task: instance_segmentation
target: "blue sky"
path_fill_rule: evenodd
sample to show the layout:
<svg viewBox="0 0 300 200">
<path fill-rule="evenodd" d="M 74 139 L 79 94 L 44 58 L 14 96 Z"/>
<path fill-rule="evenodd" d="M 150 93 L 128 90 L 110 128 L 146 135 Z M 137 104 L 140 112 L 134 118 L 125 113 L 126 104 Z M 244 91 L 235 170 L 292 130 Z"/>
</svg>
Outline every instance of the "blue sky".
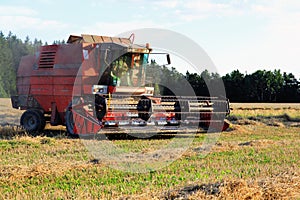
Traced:
<svg viewBox="0 0 300 200">
<path fill-rule="evenodd" d="M 300 78 L 300 1 L 296 0 L 205 0 L 191 1 L 167 0 L 163 1 L 157 0 L 148 1 L 144 0 L 129 0 L 125 1 L 107 0 L 91 0 L 81 1 L 75 0 L 71 1 L 65 0 L 2 0 L 0 4 L 0 29 L 6 34 L 11 31 L 23 40 L 27 35 L 32 39 L 37 38 L 51 43 L 55 40 L 67 39 L 70 34 L 81 34 L 81 33 L 113 36 L 123 32 L 141 28 L 164 28 L 181 33 L 198 43 L 207 53 L 215 64 L 219 73 L 224 75 L 238 69 L 243 73 L 251 73 L 259 69 L 265 69 L 270 70 L 279 69 L 283 72 L 291 72 Z"/>
</svg>

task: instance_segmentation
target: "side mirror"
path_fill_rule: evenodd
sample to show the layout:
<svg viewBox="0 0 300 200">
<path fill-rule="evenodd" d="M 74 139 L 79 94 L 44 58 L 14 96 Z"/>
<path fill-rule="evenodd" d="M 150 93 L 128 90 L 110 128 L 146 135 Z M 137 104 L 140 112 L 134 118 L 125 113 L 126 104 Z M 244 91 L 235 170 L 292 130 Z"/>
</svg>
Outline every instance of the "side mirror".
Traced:
<svg viewBox="0 0 300 200">
<path fill-rule="evenodd" d="M 168 53 L 166 56 L 167 58 L 167 62 L 169 66 L 171 63 L 170 56 Z"/>
</svg>

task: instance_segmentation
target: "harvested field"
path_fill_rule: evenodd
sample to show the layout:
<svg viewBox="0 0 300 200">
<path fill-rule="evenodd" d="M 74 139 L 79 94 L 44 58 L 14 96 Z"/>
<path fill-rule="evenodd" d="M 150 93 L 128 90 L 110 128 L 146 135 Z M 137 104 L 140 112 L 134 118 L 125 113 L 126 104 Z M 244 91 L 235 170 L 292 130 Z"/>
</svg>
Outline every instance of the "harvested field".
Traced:
<svg viewBox="0 0 300 200">
<path fill-rule="evenodd" d="M 182 133 L 176 133 L 181 136 L 173 138 L 168 135 L 164 135 L 151 139 L 114 137 L 107 139 L 97 140 L 99 145 L 112 145 L 122 151 L 127 157 L 120 157 L 119 161 L 125 158 L 129 160 L 122 167 L 140 166 L 149 168 L 141 174 L 116 168 L 119 164 L 117 159 L 109 161 L 95 156 L 89 152 L 85 145 L 94 141 L 93 139 L 75 139 L 67 137 L 64 127 L 55 127 L 47 126 L 45 132 L 33 136 L 26 133 L 18 126 L 20 116 L 22 111 L 11 109 L 9 99 L 0 99 L 0 199 L 124 199 L 300 199 L 300 104 L 231 104 L 232 110 L 228 119 L 231 124 L 229 131 L 221 133 L 200 133 L 193 135 Z M 161 161 L 177 154 L 161 154 L 155 150 L 168 146 L 176 150 L 182 148 L 181 143 L 175 143 L 190 138 L 192 142 L 187 147 L 177 158 L 166 164 Z M 154 164 L 144 165 L 137 163 L 145 156 L 161 167 L 153 168 Z M 213 140 L 212 147 L 202 146 L 209 140 Z M 124 155 L 114 151 L 118 155 Z"/>
</svg>

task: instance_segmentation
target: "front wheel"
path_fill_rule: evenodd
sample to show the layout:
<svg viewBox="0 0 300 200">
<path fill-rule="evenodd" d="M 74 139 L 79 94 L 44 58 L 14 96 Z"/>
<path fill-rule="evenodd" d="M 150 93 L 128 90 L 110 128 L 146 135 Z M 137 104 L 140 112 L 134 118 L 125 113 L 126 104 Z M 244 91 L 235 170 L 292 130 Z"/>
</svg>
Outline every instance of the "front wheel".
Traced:
<svg viewBox="0 0 300 200">
<path fill-rule="evenodd" d="M 67 108 L 66 111 L 65 117 L 66 125 L 66 129 L 69 135 L 72 136 L 78 136 L 78 134 L 76 132 L 74 122 L 72 108 L 72 104 L 70 103 Z"/>
<path fill-rule="evenodd" d="M 42 113 L 38 110 L 26 110 L 22 115 L 20 121 L 21 126 L 28 132 L 31 133 L 38 132 L 44 129 L 45 125 L 45 120 Z"/>
<path fill-rule="evenodd" d="M 143 119 L 144 121 L 148 121 L 148 120 L 151 116 L 151 109 L 152 105 L 151 105 L 152 103 L 150 99 L 144 96 L 142 96 L 142 97 L 139 101 L 137 105 L 138 114 L 139 118 Z"/>
</svg>

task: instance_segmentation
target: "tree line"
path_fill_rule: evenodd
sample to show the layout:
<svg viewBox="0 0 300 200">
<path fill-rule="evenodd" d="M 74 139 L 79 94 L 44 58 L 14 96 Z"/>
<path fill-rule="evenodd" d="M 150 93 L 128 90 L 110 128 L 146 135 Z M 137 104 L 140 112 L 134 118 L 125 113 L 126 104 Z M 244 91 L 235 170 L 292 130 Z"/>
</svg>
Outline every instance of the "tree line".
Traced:
<svg viewBox="0 0 300 200">
<path fill-rule="evenodd" d="M 189 87 L 195 95 L 202 96 L 210 96 L 207 85 L 214 85 L 223 81 L 225 88 L 227 97 L 232 102 L 300 102 L 300 83 L 292 73 L 281 72 L 280 70 L 269 71 L 265 70 L 258 70 L 251 74 L 242 74 L 239 70 L 235 70 L 221 77 L 218 73 L 215 73 L 205 70 L 201 73 L 191 73 L 187 71 L 186 74 L 179 73 L 174 67 L 159 66 L 152 60 L 147 68 L 147 74 L 152 76 L 147 76 L 147 80 L 149 84 L 155 87 L 156 94 L 169 95 L 190 95 Z M 0 30 L 0 97 L 9 97 L 16 94 L 16 75 L 21 57 L 30 54 L 34 54 L 41 45 L 47 45 L 47 43 L 43 44 L 41 40 L 35 39 L 32 42 L 28 37 L 23 41 L 10 32 L 5 36 Z M 64 44 L 65 40 L 59 41 L 53 41 L 53 44 Z"/>
<path fill-rule="evenodd" d="M 189 95 L 188 88 L 192 87 L 195 95 L 200 96 L 210 96 L 209 88 L 212 88 L 223 83 L 227 97 L 232 102 L 295 102 L 293 103 L 300 102 L 300 83 L 292 73 L 281 72 L 280 70 L 269 71 L 265 70 L 258 70 L 251 74 L 242 74 L 239 70 L 235 70 L 221 77 L 218 73 L 213 73 L 205 70 L 199 74 L 197 73 L 191 73 L 187 71 L 185 75 L 181 74 L 174 68 L 169 69 L 165 66 L 161 67 L 156 66 L 155 77 L 160 77 L 155 82 L 160 84 L 157 87 L 162 95 Z M 148 68 L 149 74 L 153 74 L 153 69 L 156 65 L 152 63 Z M 172 88 L 172 92 L 168 87 Z"/>
<path fill-rule="evenodd" d="M 292 73 L 281 72 L 280 70 L 269 71 L 263 70 L 258 70 L 251 74 L 243 74 L 238 70 L 236 70 L 222 77 L 226 90 L 227 97 L 236 102 L 300 102 L 300 91 L 299 89 L 300 83 Z"/>
<path fill-rule="evenodd" d="M 17 93 L 16 88 L 16 75 L 19 64 L 22 56 L 29 55 L 33 55 L 41 45 L 47 45 L 47 42 L 43 43 L 42 41 L 35 38 L 32 42 L 28 36 L 26 37 L 24 41 L 23 41 L 11 32 L 10 31 L 6 37 L 1 30 L 0 31 L 0 97 L 9 97 Z M 65 43 L 64 39 L 63 41 L 58 40 L 53 42 L 53 44 L 63 44 Z"/>
<path fill-rule="evenodd" d="M 12 95 L 16 94 L 16 74 L 19 64 L 21 57 L 26 55 L 33 54 L 39 46 L 43 45 L 41 41 L 36 39 L 32 42 L 27 36 L 24 42 L 16 36 L 9 32 L 6 37 L 0 30 L 0 97 L 8 97 Z"/>
</svg>

